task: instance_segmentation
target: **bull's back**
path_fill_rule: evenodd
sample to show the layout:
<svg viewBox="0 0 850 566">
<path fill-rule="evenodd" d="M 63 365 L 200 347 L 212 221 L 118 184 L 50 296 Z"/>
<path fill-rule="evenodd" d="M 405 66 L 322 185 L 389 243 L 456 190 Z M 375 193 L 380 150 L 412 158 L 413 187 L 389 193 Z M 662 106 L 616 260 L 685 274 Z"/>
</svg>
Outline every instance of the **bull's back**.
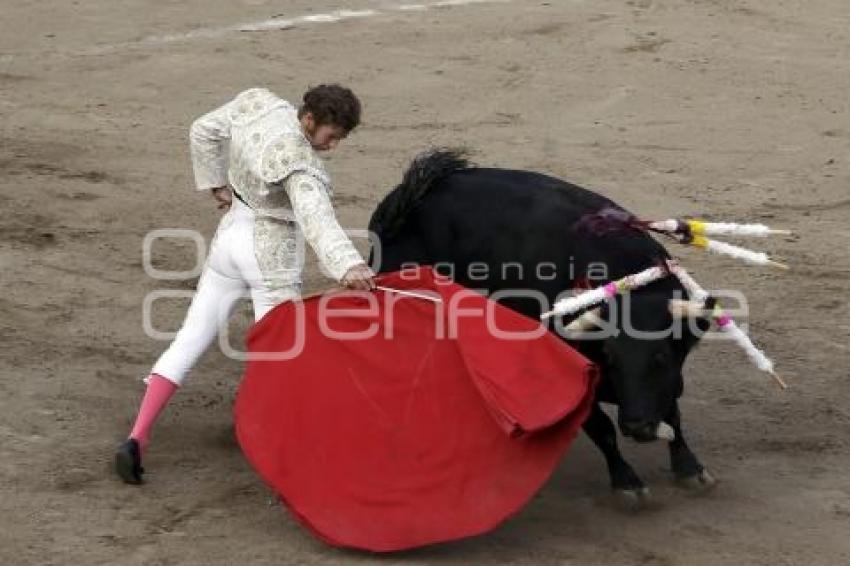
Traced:
<svg viewBox="0 0 850 566">
<path fill-rule="evenodd" d="M 539 270 L 541 264 L 557 266 L 559 289 L 586 274 L 591 263 L 606 266 L 611 277 L 618 277 L 646 268 L 667 255 L 663 247 L 646 234 L 626 227 L 602 235 L 577 227 L 582 218 L 608 207 L 621 208 L 611 200 L 599 194 L 550 176 L 527 171 L 475 168 L 454 173 L 437 183 L 425 197 L 412 220 L 423 239 L 433 262 L 444 261 L 462 265 L 479 262 L 493 266 L 507 262 L 519 262 L 526 270 L 525 279 L 541 270 L 544 276 L 552 272 L 550 268 Z"/>
</svg>

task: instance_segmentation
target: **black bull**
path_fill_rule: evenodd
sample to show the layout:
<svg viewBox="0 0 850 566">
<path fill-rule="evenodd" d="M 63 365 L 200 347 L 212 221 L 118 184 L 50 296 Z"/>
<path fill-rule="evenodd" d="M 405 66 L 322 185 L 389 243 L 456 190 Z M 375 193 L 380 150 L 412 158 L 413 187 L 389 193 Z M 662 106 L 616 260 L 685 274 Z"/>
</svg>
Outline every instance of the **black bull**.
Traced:
<svg viewBox="0 0 850 566">
<path fill-rule="evenodd" d="M 369 228 L 380 243 L 373 246 L 372 260 L 379 272 L 395 271 L 411 264 L 433 265 L 459 283 L 488 293 L 507 292 L 498 302 L 535 319 L 566 290 L 589 282 L 595 285 L 641 271 L 669 257 L 665 249 L 644 232 L 626 227 L 605 231 L 583 226 L 589 217 L 603 209 L 623 210 L 613 202 L 598 194 L 546 175 L 524 171 L 469 167 L 461 155 L 448 151 L 435 151 L 416 158 L 406 173 L 401 184 L 386 196 L 372 215 Z M 597 402 L 618 404 L 618 423 L 622 433 L 639 441 L 655 440 L 659 423 L 666 422 L 675 430 L 675 438 L 669 444 L 672 471 L 681 484 L 694 488 L 710 487 L 714 482 L 684 440 L 677 400 L 683 389 L 682 369 L 686 356 L 699 337 L 685 327 L 684 332 L 649 338 L 622 331 L 606 339 L 573 341 L 573 345 L 599 366 L 602 377 L 593 410 L 583 428 L 605 456 L 613 486 L 628 502 L 639 503 L 647 493 L 646 487 L 618 450 L 614 425 Z M 674 325 L 668 309 L 668 299 L 688 296 L 675 277 L 668 277 L 630 294 L 628 302 L 618 299 L 611 308 L 604 307 L 601 315 L 622 330 L 627 318 L 631 328 L 642 331 L 662 331 Z M 510 296 L 516 290 L 537 292 L 541 298 Z M 701 320 L 698 325 L 703 330 L 708 324 Z"/>
</svg>

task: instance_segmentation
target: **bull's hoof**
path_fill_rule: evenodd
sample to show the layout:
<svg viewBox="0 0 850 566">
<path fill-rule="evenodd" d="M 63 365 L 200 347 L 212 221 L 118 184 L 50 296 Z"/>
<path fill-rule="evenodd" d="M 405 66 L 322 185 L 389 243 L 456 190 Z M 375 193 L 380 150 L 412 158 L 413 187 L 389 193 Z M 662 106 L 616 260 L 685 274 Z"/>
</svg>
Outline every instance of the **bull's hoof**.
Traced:
<svg viewBox="0 0 850 566">
<path fill-rule="evenodd" d="M 694 494 L 702 494 L 712 491 L 716 486 L 717 482 L 707 470 L 703 469 L 703 470 L 693 475 L 685 477 L 680 477 L 676 479 L 677 485 L 689 491 Z"/>
<path fill-rule="evenodd" d="M 652 500 L 650 491 L 648 487 L 639 487 L 641 488 L 623 489 L 616 489 L 613 491 L 616 504 L 618 508 L 625 512 L 634 513 L 647 509 L 650 505 Z"/>
</svg>

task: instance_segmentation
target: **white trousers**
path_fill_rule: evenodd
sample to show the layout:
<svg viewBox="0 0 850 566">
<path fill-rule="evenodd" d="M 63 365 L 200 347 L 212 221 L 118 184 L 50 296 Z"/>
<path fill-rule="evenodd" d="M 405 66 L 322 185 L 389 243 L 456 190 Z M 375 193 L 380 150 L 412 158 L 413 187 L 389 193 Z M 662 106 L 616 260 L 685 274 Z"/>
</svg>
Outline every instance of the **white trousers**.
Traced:
<svg viewBox="0 0 850 566">
<path fill-rule="evenodd" d="M 154 365 L 152 371 L 181 386 L 188 373 L 228 321 L 236 302 L 248 292 L 252 300 L 255 320 L 259 319 L 280 302 L 297 298 L 301 293 L 300 268 L 295 278 L 290 274 L 285 285 L 270 286 L 268 278 L 263 277 L 255 250 L 255 212 L 234 197 L 231 208 L 221 219 L 212 243 L 196 291 L 181 327 L 170 345 Z M 293 244 L 281 247 L 296 253 L 300 247 Z M 290 262 L 299 267 L 303 265 L 303 259 Z"/>
</svg>

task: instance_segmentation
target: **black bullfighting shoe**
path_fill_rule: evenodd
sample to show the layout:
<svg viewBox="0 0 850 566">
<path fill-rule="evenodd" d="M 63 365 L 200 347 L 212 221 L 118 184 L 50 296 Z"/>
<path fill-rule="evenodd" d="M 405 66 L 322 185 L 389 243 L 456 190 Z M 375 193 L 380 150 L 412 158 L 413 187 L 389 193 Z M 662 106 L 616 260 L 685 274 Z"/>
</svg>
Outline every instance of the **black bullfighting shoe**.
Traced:
<svg viewBox="0 0 850 566">
<path fill-rule="evenodd" d="M 115 454 L 115 465 L 116 471 L 125 483 L 137 485 L 143 483 L 142 476 L 144 469 L 141 465 L 141 454 L 139 444 L 137 440 L 130 438 L 120 445 Z"/>
</svg>

